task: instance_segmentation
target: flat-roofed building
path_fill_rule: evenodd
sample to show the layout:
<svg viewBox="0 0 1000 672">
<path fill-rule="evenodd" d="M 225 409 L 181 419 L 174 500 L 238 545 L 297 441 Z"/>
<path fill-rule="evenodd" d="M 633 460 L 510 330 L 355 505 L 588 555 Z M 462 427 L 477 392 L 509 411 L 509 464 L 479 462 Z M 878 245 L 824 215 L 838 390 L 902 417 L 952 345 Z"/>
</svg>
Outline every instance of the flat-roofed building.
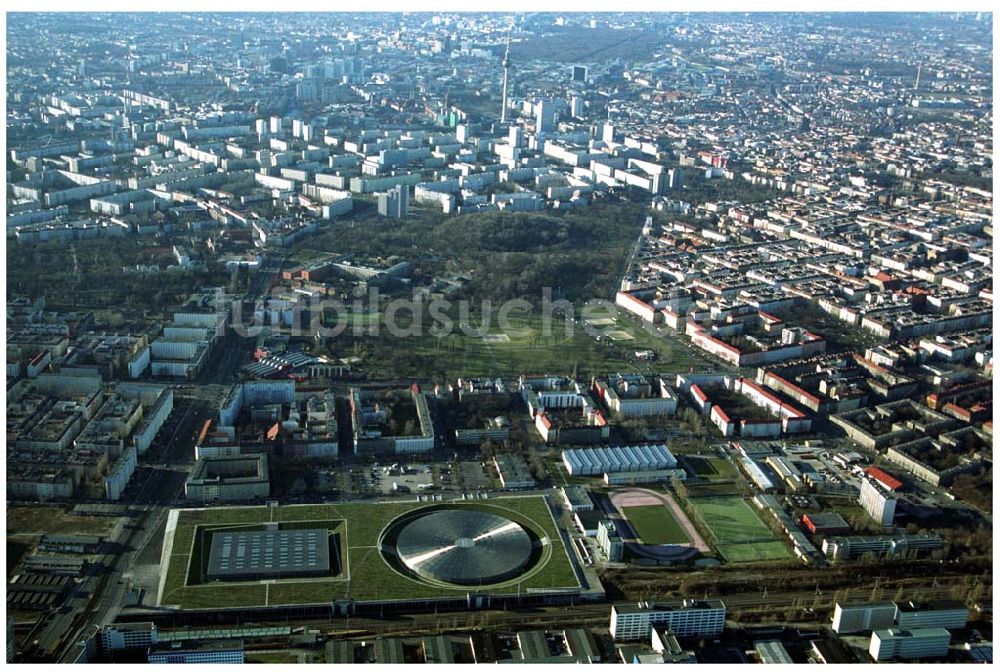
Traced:
<svg viewBox="0 0 1000 672">
<path fill-rule="evenodd" d="M 598 545 L 607 560 L 611 562 L 617 562 L 622 560 L 624 553 L 624 541 L 619 535 L 616 527 L 613 521 L 609 520 L 602 520 L 598 526 L 596 534 Z"/>
<path fill-rule="evenodd" d="M 587 449 L 569 449 L 563 451 L 563 462 L 569 475 L 596 475 L 608 473 L 649 471 L 658 471 L 677 468 L 677 460 L 665 445 L 637 445 L 639 446 L 606 447 Z"/>
<path fill-rule="evenodd" d="M 868 652 L 874 660 L 878 662 L 895 659 L 941 658 L 947 655 L 951 637 L 949 631 L 943 628 L 903 629 L 894 628 L 873 631 Z"/>
<path fill-rule="evenodd" d="M 188 499 L 198 502 L 227 501 L 242 501 L 267 497 L 270 493 L 267 455 L 261 454 L 212 457 L 202 458 L 196 461 L 195 466 L 185 485 L 185 495 Z"/>
<path fill-rule="evenodd" d="M 243 640 L 221 640 L 215 641 L 202 641 L 168 642 L 150 647 L 147 658 L 149 664 L 169 664 L 173 663 L 194 664 L 241 664 L 245 662 Z"/>
<path fill-rule="evenodd" d="M 626 417 L 673 415 L 677 409 L 677 396 L 661 378 L 655 377 L 649 379 L 640 375 L 625 375 L 619 374 L 615 379 L 595 380 L 593 387 L 594 392 L 598 398 L 602 399 L 609 409 Z"/>
<path fill-rule="evenodd" d="M 966 642 L 963 648 L 968 654 L 969 659 L 974 663 L 988 664 L 992 664 L 993 660 L 992 655 L 992 651 L 993 647 L 992 642 L 977 642 L 979 643 Z"/>
<path fill-rule="evenodd" d="M 594 509 L 594 504 L 587 490 L 580 486 L 568 485 L 561 488 L 564 500 L 569 511 L 573 512 L 580 511 L 590 511 Z"/>
<path fill-rule="evenodd" d="M 213 532 L 207 574 L 208 580 L 250 580 L 308 576 L 326 576 L 330 574 L 329 531 L 321 528 L 303 529 L 272 529 L 245 531 L 225 530 Z"/>
<path fill-rule="evenodd" d="M 754 643 L 754 649 L 762 664 L 793 664 L 794 662 L 783 644 L 778 640 L 762 640 Z"/>
<path fill-rule="evenodd" d="M 588 511 L 577 511 L 572 514 L 573 519 L 578 529 L 587 537 L 596 537 L 603 517 L 603 513 L 593 510 Z"/>
<path fill-rule="evenodd" d="M 915 535 L 901 534 L 893 536 L 864 537 L 860 536 L 838 537 L 828 537 L 824 539 L 822 549 L 825 556 L 832 561 L 839 561 L 871 555 L 879 557 L 900 557 L 929 552 L 943 547 L 942 538 L 936 535 Z"/>
<path fill-rule="evenodd" d="M 87 564 L 84 558 L 49 555 L 33 555 L 24 559 L 22 566 L 24 571 L 48 574 L 59 574 L 73 576 L 82 576 Z"/>
<path fill-rule="evenodd" d="M 676 468 L 674 469 L 648 470 L 621 472 L 608 472 L 603 475 L 603 482 L 607 485 L 634 485 L 652 483 L 660 483 L 669 482 L 675 479 L 686 480 L 687 474 L 683 468 Z"/>
<path fill-rule="evenodd" d="M 422 647 L 424 658 L 424 662 L 430 664 L 451 664 L 455 663 L 455 659 L 454 648 L 450 638 L 445 635 L 438 635 L 436 636 L 425 636 L 422 640 Z"/>
<path fill-rule="evenodd" d="M 847 605 L 836 603 L 832 624 L 832 631 L 842 635 L 888 628 L 892 626 L 895 621 L 896 605 L 891 602 L 868 602 Z"/>
<path fill-rule="evenodd" d="M 101 631 L 101 645 L 104 652 L 126 649 L 145 648 L 157 642 L 157 629 L 154 622 L 138 622 L 136 623 L 118 623 L 104 626 Z"/>
<path fill-rule="evenodd" d="M 835 639 L 829 640 L 812 640 L 810 645 L 812 657 L 817 661 L 823 664 L 841 664 L 854 663 L 858 662 L 857 657 L 851 653 L 850 649 L 839 640 Z"/>
<path fill-rule="evenodd" d="M 825 512 L 821 513 L 812 513 L 804 514 L 802 518 L 803 525 L 813 534 L 845 534 L 850 532 L 850 528 L 846 521 L 838 514 L 834 512 Z"/>
<path fill-rule="evenodd" d="M 871 518 L 884 527 L 892 526 L 895 513 L 896 499 L 892 493 L 884 490 L 868 478 L 862 478 L 859 500 L 860 505 L 866 510 Z"/>
<path fill-rule="evenodd" d="M 960 629 L 966 626 L 969 610 L 962 602 L 955 600 L 937 600 L 936 601 L 896 603 L 895 622 L 898 627 L 906 629 L 925 628 L 935 628 Z"/>
<path fill-rule="evenodd" d="M 653 650 L 662 657 L 662 663 L 681 664 L 689 664 L 698 663 L 694 651 L 686 650 L 678 641 L 676 636 L 669 628 L 661 626 L 654 626 L 652 630 L 650 643 Z"/>
<path fill-rule="evenodd" d="M 590 663 L 599 663 L 601 657 L 599 648 L 594 636 L 590 631 L 583 628 L 573 628 L 564 630 L 563 635 L 565 640 L 567 649 L 571 656 L 579 660 L 585 660 Z"/>
<path fill-rule="evenodd" d="M 380 637 L 375 640 L 374 646 L 375 658 L 375 663 L 386 665 L 386 664 L 399 665 L 405 663 L 405 655 L 403 645 L 403 640 L 399 638 L 390 638 Z"/>
<path fill-rule="evenodd" d="M 406 217 L 408 213 L 409 201 L 409 187 L 406 185 L 398 185 L 385 192 L 378 195 L 378 211 L 381 216 L 396 218 Z"/>
<path fill-rule="evenodd" d="M 520 455 L 503 454 L 494 456 L 494 464 L 497 470 L 503 488 L 507 490 L 527 489 L 534 488 L 536 483 L 525 460 Z"/>
<path fill-rule="evenodd" d="M 723 602 L 715 599 L 707 600 L 686 599 L 678 601 L 622 603 L 613 605 L 611 611 L 610 632 L 614 639 L 623 641 L 646 640 L 650 638 L 651 628 L 655 625 L 665 625 L 679 637 L 693 636 L 712 637 L 721 634 L 724 628 L 726 608 Z"/>
<path fill-rule="evenodd" d="M 45 534 L 39 545 L 39 550 L 58 553 L 95 553 L 99 550 L 102 540 L 100 536 L 86 535 Z"/>
</svg>

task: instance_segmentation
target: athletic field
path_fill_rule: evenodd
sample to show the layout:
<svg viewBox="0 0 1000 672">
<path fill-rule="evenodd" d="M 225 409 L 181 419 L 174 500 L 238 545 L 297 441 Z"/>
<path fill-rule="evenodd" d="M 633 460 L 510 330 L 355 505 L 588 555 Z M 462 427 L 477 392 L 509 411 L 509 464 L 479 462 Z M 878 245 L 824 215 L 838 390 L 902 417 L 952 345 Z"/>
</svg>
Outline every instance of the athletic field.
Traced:
<svg viewBox="0 0 1000 672">
<path fill-rule="evenodd" d="M 610 502 L 631 529 L 633 535 L 643 548 L 644 553 L 649 554 L 654 547 L 664 547 L 662 552 L 670 554 L 666 550 L 670 545 L 691 547 L 701 553 L 709 553 L 711 549 L 701 536 L 692 522 L 670 494 L 636 487 L 612 491 L 609 495 Z"/>
<path fill-rule="evenodd" d="M 661 504 L 652 505 L 628 507 L 622 509 L 622 511 L 643 543 L 655 545 L 670 544 L 687 544 L 691 542 L 678 522 L 667 507 Z"/>
</svg>

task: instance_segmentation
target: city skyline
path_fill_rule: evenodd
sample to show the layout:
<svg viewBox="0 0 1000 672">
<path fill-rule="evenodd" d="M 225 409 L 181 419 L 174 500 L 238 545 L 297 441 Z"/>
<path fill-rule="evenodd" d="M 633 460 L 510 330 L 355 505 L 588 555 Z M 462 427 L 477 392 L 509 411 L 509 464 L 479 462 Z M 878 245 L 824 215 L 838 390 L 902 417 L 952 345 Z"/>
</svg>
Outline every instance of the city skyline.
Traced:
<svg viewBox="0 0 1000 672">
<path fill-rule="evenodd" d="M 769 664 L 918 662 L 992 662 L 993 13 L 927 11 L 589 11 L 583 6 L 501 7 L 492 12 L 388 11 L 187 11 L 6 12 L 6 396 L 7 663 L 261 663 L 265 664 L 636 663 Z"/>
</svg>

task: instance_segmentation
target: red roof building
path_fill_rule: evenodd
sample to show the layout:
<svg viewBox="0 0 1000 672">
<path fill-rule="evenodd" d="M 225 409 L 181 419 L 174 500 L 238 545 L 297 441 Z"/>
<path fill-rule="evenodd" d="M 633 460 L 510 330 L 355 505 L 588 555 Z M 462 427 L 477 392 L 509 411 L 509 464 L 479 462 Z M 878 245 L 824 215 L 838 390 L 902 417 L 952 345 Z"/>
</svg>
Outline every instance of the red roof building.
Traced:
<svg viewBox="0 0 1000 672">
<path fill-rule="evenodd" d="M 802 523 L 808 529 L 811 534 L 846 534 L 850 532 L 850 528 L 846 521 L 837 513 L 830 512 L 828 513 L 820 513 L 806 514 L 802 516 Z"/>
<path fill-rule="evenodd" d="M 891 491 L 896 491 L 903 487 L 903 483 L 880 468 L 872 466 L 866 469 L 866 473 L 874 479 L 884 487 Z"/>
</svg>

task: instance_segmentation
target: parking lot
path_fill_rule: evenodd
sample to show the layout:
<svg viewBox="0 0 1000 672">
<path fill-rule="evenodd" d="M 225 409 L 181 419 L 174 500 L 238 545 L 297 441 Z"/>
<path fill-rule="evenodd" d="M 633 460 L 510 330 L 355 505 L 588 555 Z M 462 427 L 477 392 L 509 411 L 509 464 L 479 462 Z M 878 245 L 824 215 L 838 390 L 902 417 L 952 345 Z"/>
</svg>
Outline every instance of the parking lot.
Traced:
<svg viewBox="0 0 1000 672">
<path fill-rule="evenodd" d="M 316 473 L 315 494 L 326 495 L 338 492 L 347 497 L 360 495 L 377 496 L 405 494 L 416 495 L 472 493 L 494 491 L 500 488 L 499 481 L 491 466 L 478 461 L 468 460 L 436 463 L 402 462 L 376 462 L 372 464 L 357 464 L 322 468 Z"/>
<path fill-rule="evenodd" d="M 453 472 L 457 478 L 457 484 L 460 489 L 466 492 L 471 492 L 497 489 L 497 485 L 488 467 L 484 467 L 482 463 L 471 461 L 457 462 L 453 464 Z"/>
<path fill-rule="evenodd" d="M 356 466 L 352 468 L 338 470 L 337 477 L 340 492 L 347 494 L 370 494 L 374 492 L 373 485 L 374 481 L 371 469 L 361 466 Z"/>
<path fill-rule="evenodd" d="M 429 465 L 410 464 L 404 465 L 390 465 L 373 468 L 372 473 L 373 485 L 376 491 L 387 494 L 400 493 L 422 493 L 436 489 L 434 475 L 434 469 Z"/>
</svg>

